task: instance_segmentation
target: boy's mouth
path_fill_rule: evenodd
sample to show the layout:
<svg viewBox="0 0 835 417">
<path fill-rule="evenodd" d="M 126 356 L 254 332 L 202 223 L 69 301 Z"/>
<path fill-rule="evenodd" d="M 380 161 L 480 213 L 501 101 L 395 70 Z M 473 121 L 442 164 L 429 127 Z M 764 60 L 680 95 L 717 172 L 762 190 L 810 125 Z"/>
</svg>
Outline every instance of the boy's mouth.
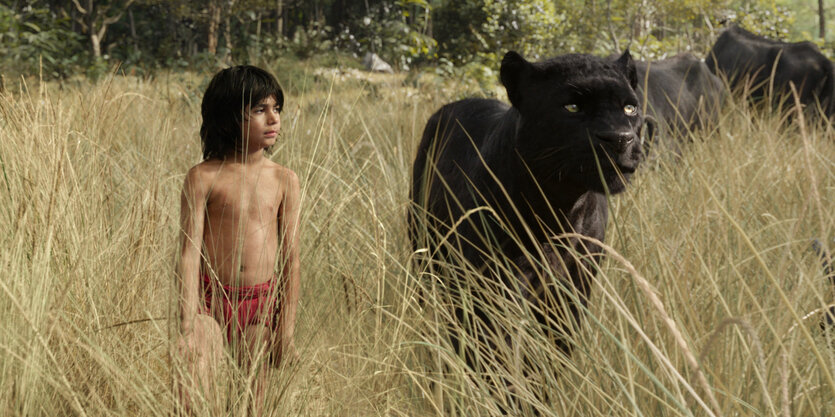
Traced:
<svg viewBox="0 0 835 417">
<path fill-rule="evenodd" d="M 273 130 L 265 132 L 265 136 L 268 137 L 273 137 L 277 136 L 277 131 Z"/>
</svg>

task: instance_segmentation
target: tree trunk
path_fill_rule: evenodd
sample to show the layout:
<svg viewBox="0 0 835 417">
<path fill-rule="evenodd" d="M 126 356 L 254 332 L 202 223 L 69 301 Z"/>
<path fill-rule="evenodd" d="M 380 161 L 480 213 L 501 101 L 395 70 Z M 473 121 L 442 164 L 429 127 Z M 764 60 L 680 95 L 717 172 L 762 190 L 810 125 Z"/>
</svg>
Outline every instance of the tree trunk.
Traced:
<svg viewBox="0 0 835 417">
<path fill-rule="evenodd" d="M 82 24 L 82 29 L 86 31 L 90 39 L 93 56 L 97 60 L 101 59 L 101 43 L 105 37 L 108 26 L 113 24 L 119 21 L 125 10 L 129 11 L 129 7 L 135 0 L 128 0 L 122 5 L 123 11 L 111 16 L 107 16 L 107 12 L 111 6 L 103 7 L 97 7 L 93 0 L 87 0 L 85 9 L 78 0 L 73 0 L 76 9 L 82 16 L 79 22 Z"/>
<path fill-rule="evenodd" d="M 135 42 L 137 41 L 137 36 L 135 22 L 132 10 L 128 10 L 129 21 L 130 27 L 130 31 L 132 40 Z"/>
<path fill-rule="evenodd" d="M 88 0 L 86 6 L 86 12 L 83 17 L 87 28 L 87 31 L 90 42 L 91 51 L 95 59 L 100 60 L 101 56 L 100 40 L 97 36 L 95 26 L 95 14 L 98 13 L 92 0 Z"/>
<path fill-rule="evenodd" d="M 825 22 L 825 17 L 824 0 L 818 0 L 819 14 L 819 37 L 823 40 L 825 40 L 826 33 Z"/>
<path fill-rule="evenodd" d="M 220 6 L 217 2 L 213 1 L 209 5 L 209 15 L 208 38 L 208 51 L 211 55 L 215 55 L 217 51 L 218 37 L 218 31 L 221 19 L 221 10 Z"/>
<path fill-rule="evenodd" d="M 433 20 L 431 17 L 431 10 L 427 8 L 426 13 L 426 21 L 425 34 L 429 37 L 434 39 L 433 28 Z"/>
<path fill-rule="evenodd" d="M 284 33 L 284 27 L 283 4 L 283 0 L 277 0 L 276 9 L 277 14 L 276 29 L 276 33 L 278 37 L 282 37 Z"/>
<path fill-rule="evenodd" d="M 260 44 L 261 39 L 262 19 L 262 15 L 260 11 L 256 13 L 256 42 Z"/>
<path fill-rule="evenodd" d="M 597 30 L 593 22 L 595 22 L 597 18 L 596 13 L 595 0 L 584 0 L 583 8 L 584 10 L 583 15 L 585 23 L 591 29 Z M 595 38 L 591 36 L 585 36 L 581 38 L 581 50 L 592 50 L 595 43 Z"/>
<path fill-rule="evenodd" d="M 607 0 L 606 5 L 606 19 L 609 32 L 610 35 L 614 44 L 616 54 L 621 52 L 620 45 L 616 34 L 614 29 L 613 24 L 611 13 L 611 6 L 612 0 Z"/>
<path fill-rule="evenodd" d="M 102 58 L 101 57 L 101 50 L 100 39 L 96 33 L 91 33 L 90 36 L 92 50 L 94 57 L 97 61 Z"/>
<path fill-rule="evenodd" d="M 135 22 L 132 10 L 128 10 L 128 13 L 130 28 L 132 44 L 134 49 L 137 50 L 139 49 L 139 45 L 138 36 L 137 37 Z"/>
<path fill-rule="evenodd" d="M 231 25 L 231 18 L 227 15 L 225 21 L 224 34 L 226 46 L 226 59 L 228 60 L 231 55 L 232 49 Z"/>
</svg>

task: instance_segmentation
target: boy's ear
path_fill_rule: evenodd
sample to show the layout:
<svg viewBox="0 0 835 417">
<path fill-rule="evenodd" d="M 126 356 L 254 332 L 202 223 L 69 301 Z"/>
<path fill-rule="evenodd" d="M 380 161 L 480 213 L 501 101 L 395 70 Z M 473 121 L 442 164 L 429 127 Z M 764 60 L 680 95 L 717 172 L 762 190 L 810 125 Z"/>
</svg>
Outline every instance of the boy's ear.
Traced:
<svg viewBox="0 0 835 417">
<path fill-rule="evenodd" d="M 521 55 L 514 51 L 510 51 L 505 54 L 501 63 L 500 74 L 500 80 L 506 89 L 508 97 L 514 107 L 520 107 L 522 100 L 521 90 L 524 84 L 525 79 L 529 76 L 532 69 L 531 63 L 524 59 Z"/>
<path fill-rule="evenodd" d="M 626 49 L 619 59 L 616 61 L 622 68 L 630 85 L 633 89 L 637 89 L 638 83 L 637 72 L 634 61 L 628 49 Z"/>
</svg>

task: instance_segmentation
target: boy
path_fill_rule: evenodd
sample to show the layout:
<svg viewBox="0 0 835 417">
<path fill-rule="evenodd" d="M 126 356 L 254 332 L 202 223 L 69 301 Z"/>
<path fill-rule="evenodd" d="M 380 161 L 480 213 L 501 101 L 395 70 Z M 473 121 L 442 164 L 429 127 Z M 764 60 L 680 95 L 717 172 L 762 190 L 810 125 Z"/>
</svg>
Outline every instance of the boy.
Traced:
<svg viewBox="0 0 835 417">
<path fill-rule="evenodd" d="M 264 154 L 276 141 L 280 126 L 279 114 L 283 105 L 283 93 L 275 78 L 264 70 L 251 66 L 237 66 L 220 71 L 209 83 L 202 102 L 202 125 L 200 131 L 204 160 L 189 170 L 184 181 L 181 203 L 181 226 L 182 250 L 178 273 L 181 281 L 180 307 L 181 323 L 178 350 L 188 367 L 186 375 L 199 383 L 203 394 L 210 392 L 215 369 L 220 363 L 224 337 L 245 371 L 255 373 L 255 415 L 262 409 L 266 366 L 264 357 L 276 366 L 283 359 L 294 359 L 297 355 L 293 344 L 295 317 L 299 294 L 299 251 L 298 247 L 299 181 L 294 172 L 269 160 Z M 188 411 L 193 406 L 189 390 L 180 385 L 181 400 Z"/>
</svg>

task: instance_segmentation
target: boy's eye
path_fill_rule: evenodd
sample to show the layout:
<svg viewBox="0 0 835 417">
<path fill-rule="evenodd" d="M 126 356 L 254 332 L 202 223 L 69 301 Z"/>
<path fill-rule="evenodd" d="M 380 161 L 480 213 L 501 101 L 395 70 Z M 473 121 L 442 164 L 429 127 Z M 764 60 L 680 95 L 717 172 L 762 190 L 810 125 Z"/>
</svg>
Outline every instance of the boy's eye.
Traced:
<svg viewBox="0 0 835 417">
<path fill-rule="evenodd" d="M 564 105 L 564 107 L 567 111 L 571 113 L 575 113 L 579 112 L 580 109 L 578 105 L 571 103 L 573 104 L 568 104 Z"/>
<path fill-rule="evenodd" d="M 637 113 L 637 109 L 636 105 L 628 104 L 624 106 L 624 113 L 627 115 L 631 116 L 636 114 Z"/>
</svg>

